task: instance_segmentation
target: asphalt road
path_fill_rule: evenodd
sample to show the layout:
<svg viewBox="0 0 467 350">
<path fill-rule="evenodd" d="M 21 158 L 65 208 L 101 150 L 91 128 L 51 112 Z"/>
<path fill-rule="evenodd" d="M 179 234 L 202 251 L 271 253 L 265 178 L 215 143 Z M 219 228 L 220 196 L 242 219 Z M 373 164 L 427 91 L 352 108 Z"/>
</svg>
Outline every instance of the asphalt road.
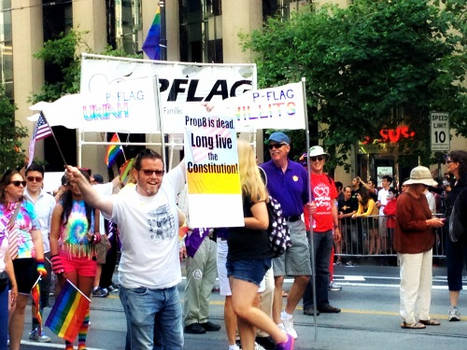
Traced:
<svg viewBox="0 0 467 350">
<path fill-rule="evenodd" d="M 448 298 L 445 268 L 435 268 L 434 275 L 431 312 L 433 317 L 441 320 L 442 324 L 438 327 L 428 327 L 423 330 L 406 330 L 400 328 L 399 307 L 399 289 L 398 268 L 385 266 L 336 266 L 335 281 L 343 287 L 342 291 L 330 293 L 330 300 L 333 305 L 343 308 L 340 314 L 323 314 L 317 317 L 317 326 L 315 330 L 313 317 L 304 315 L 301 305 L 295 313 L 295 324 L 299 337 L 296 343 L 296 350 L 321 349 L 338 350 L 353 349 L 434 349 L 467 349 L 467 316 L 462 317 L 462 322 L 447 322 Z M 112 294 L 104 299 L 94 298 L 92 303 L 91 324 L 88 340 L 88 350 L 99 349 L 124 349 L 125 335 L 125 318 L 118 296 Z M 211 320 L 222 324 L 222 331 L 199 335 L 186 334 L 185 339 L 185 350 L 228 349 L 223 322 L 223 298 L 214 292 L 211 299 Z M 44 349 L 63 348 L 63 342 L 46 329 L 47 334 L 53 338 L 53 344 L 38 344 L 28 341 L 27 332 L 30 328 L 30 320 L 27 316 L 22 349 Z M 467 294 L 461 292 L 460 305 L 462 311 L 467 315 Z M 179 286 L 183 296 L 184 282 Z M 464 287 L 467 287 L 467 279 L 464 279 Z"/>
</svg>

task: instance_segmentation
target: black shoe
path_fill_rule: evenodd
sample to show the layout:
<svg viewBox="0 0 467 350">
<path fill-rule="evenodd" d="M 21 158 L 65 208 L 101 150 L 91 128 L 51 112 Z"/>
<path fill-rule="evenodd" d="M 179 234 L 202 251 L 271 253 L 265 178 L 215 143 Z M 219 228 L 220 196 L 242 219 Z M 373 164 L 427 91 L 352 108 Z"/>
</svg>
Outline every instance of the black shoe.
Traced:
<svg viewBox="0 0 467 350">
<path fill-rule="evenodd" d="M 206 332 L 205 328 L 198 323 L 194 323 L 185 327 L 184 330 L 185 333 L 196 334 L 202 334 L 206 333 Z"/>
<path fill-rule="evenodd" d="M 203 327 L 205 331 L 209 332 L 212 331 L 219 331 L 221 328 L 221 326 L 212 322 L 208 321 L 204 323 L 200 323 L 201 327 Z"/>
<path fill-rule="evenodd" d="M 314 309 L 312 305 L 311 307 L 305 308 L 303 309 L 303 313 L 306 315 L 313 316 L 314 314 Z M 316 316 L 319 316 L 320 313 L 318 309 L 316 312 L 317 312 Z"/>
<path fill-rule="evenodd" d="M 93 290 L 92 295 L 94 297 L 100 297 L 104 298 L 108 296 L 109 294 L 108 290 L 105 288 L 97 287 L 97 288 Z"/>
<path fill-rule="evenodd" d="M 318 306 L 318 310 L 322 313 L 340 313 L 341 311 L 341 309 L 334 307 L 329 304 L 324 304 L 320 306 Z"/>
<path fill-rule="evenodd" d="M 271 336 L 266 337 L 262 337 L 258 336 L 255 338 L 255 342 L 262 346 L 265 350 L 274 350 L 276 349 L 276 345 L 274 341 Z"/>
</svg>

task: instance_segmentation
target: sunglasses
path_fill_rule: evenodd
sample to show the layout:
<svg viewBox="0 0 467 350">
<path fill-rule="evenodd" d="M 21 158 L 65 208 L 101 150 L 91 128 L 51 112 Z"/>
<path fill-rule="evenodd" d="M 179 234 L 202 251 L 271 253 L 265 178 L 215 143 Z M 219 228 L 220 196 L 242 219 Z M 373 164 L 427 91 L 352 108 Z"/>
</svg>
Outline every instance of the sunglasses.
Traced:
<svg viewBox="0 0 467 350">
<path fill-rule="evenodd" d="M 20 187 L 21 184 L 24 188 L 26 185 L 26 181 L 22 181 L 16 180 L 18 181 L 11 181 L 10 184 L 12 184 L 17 187 Z"/>
<path fill-rule="evenodd" d="M 281 143 L 279 144 L 272 144 L 268 145 L 268 147 L 270 150 L 273 149 L 278 149 L 285 145 L 285 143 Z"/>
<path fill-rule="evenodd" d="M 156 176 L 163 176 L 165 172 L 164 170 L 155 170 L 145 169 L 141 169 L 142 172 L 143 170 L 144 175 L 148 176 L 152 176 L 153 172 Z"/>
<path fill-rule="evenodd" d="M 32 182 L 42 182 L 43 178 L 42 177 L 28 176 L 26 177 L 27 181 Z"/>
<path fill-rule="evenodd" d="M 314 157 L 310 157 L 310 160 L 314 162 L 314 161 L 318 160 L 321 161 L 325 159 L 324 156 L 312 156 Z"/>
</svg>

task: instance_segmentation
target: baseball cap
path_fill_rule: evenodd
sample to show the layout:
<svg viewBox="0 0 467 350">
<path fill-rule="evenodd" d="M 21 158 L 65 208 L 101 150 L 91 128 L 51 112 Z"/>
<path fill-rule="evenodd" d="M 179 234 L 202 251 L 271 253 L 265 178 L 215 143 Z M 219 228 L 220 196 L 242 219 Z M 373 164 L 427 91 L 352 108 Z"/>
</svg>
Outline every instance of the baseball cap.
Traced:
<svg viewBox="0 0 467 350">
<path fill-rule="evenodd" d="M 273 142 L 290 144 L 290 140 L 288 136 L 285 133 L 281 132 L 273 132 L 269 137 L 267 141 L 268 143 Z"/>
</svg>

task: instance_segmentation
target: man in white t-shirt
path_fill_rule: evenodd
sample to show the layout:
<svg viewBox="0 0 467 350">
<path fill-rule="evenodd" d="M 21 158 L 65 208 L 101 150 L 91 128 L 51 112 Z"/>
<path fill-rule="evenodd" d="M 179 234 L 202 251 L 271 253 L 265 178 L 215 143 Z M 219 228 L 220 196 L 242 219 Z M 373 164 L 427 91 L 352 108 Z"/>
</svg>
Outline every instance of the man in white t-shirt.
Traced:
<svg viewBox="0 0 467 350">
<path fill-rule="evenodd" d="M 111 219 L 119 226 L 122 251 L 119 267 L 120 297 L 127 320 L 127 348 L 140 350 L 165 349 L 177 350 L 183 348 L 182 310 L 176 285 L 181 281 L 178 241 L 178 219 L 176 203 L 176 195 L 183 190 L 185 179 L 185 170 L 182 162 L 164 176 L 164 166 L 161 156 L 152 150 L 146 149 L 138 154 L 136 158 L 133 173 L 136 180 L 136 186 L 109 198 L 102 197 L 97 193 L 76 168 L 67 166 L 66 174 L 70 181 L 78 184 L 85 200 L 94 207 L 100 210 L 106 218 Z M 157 317 L 156 331 L 162 346 L 154 345 L 154 321 Z"/>
<path fill-rule="evenodd" d="M 384 175 L 382 178 L 382 188 L 378 192 L 378 199 L 376 204 L 379 209 L 379 216 L 378 220 L 379 234 L 381 242 L 381 250 L 383 254 L 388 252 L 387 250 L 392 245 L 388 244 L 387 233 L 387 219 L 384 214 L 384 209 L 388 202 L 389 189 L 393 179 L 388 175 Z"/>
</svg>

